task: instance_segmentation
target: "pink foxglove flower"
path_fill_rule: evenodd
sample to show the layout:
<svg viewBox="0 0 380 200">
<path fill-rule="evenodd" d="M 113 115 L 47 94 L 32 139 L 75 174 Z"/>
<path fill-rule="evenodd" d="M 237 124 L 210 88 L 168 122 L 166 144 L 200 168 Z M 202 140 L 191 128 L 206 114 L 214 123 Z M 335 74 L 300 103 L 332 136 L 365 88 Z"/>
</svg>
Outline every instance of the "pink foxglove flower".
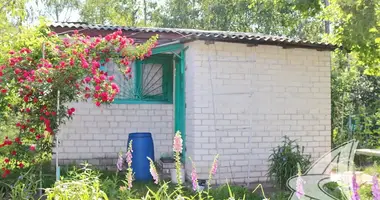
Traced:
<svg viewBox="0 0 380 200">
<path fill-rule="evenodd" d="M 207 182 L 208 190 L 209 190 L 211 186 L 211 182 L 213 175 L 214 177 L 217 171 L 218 163 L 218 159 L 219 155 L 216 155 L 213 162 L 209 173 L 209 177 Z"/>
<path fill-rule="evenodd" d="M 131 166 L 132 166 L 132 151 L 133 153 L 132 146 L 132 139 L 129 143 L 126 155 L 127 169 L 127 171 L 126 178 L 128 191 L 129 190 L 132 188 L 133 174 L 133 170 Z"/>
<path fill-rule="evenodd" d="M 300 199 L 305 195 L 303 186 L 304 182 L 304 181 L 301 176 L 302 174 L 301 168 L 299 163 L 297 163 L 298 172 L 297 174 L 298 176 L 296 182 L 296 195 L 298 199 Z"/>
<path fill-rule="evenodd" d="M 155 166 L 153 160 L 151 160 L 148 156 L 147 158 L 150 162 L 150 172 L 153 178 L 155 184 L 158 184 L 159 182 L 159 176 L 158 174 Z"/>
<path fill-rule="evenodd" d="M 127 173 L 127 187 L 129 191 L 132 187 L 132 183 L 133 179 L 132 173 Z"/>
<path fill-rule="evenodd" d="M 177 131 L 174 138 L 173 145 L 173 151 L 177 153 L 182 153 L 182 145 L 183 139 L 182 141 L 181 133 L 178 131 Z"/>
<path fill-rule="evenodd" d="M 220 155 L 216 155 L 213 162 L 211 169 L 211 175 L 215 175 L 217 171 L 218 163 L 218 156 Z"/>
<path fill-rule="evenodd" d="M 192 170 L 191 174 L 192 184 L 193 190 L 196 191 L 198 190 L 198 178 L 195 165 L 191 159 L 190 159 L 192 163 Z"/>
<path fill-rule="evenodd" d="M 299 176 L 296 181 L 296 195 L 298 198 L 299 199 L 300 199 L 305 195 L 303 186 L 304 182 L 302 178 Z"/>
<path fill-rule="evenodd" d="M 122 154 L 120 151 L 117 162 L 116 164 L 117 168 L 118 171 L 122 171 L 123 167 L 123 159 Z"/>
<path fill-rule="evenodd" d="M 133 150 L 132 149 L 132 139 L 129 144 L 128 149 L 126 155 L 126 161 L 129 167 L 131 166 L 132 162 L 132 156 L 133 158 L 132 154 Z"/>
<path fill-rule="evenodd" d="M 359 184 L 358 186 L 356 179 L 356 174 L 354 173 L 352 177 L 352 195 L 351 199 L 354 200 L 360 200 L 360 197 L 358 192 L 359 188 Z"/>
<path fill-rule="evenodd" d="M 372 177 L 372 181 L 373 183 L 372 188 L 373 200 L 380 200 L 380 189 L 378 181 L 377 175 L 375 175 Z"/>
</svg>

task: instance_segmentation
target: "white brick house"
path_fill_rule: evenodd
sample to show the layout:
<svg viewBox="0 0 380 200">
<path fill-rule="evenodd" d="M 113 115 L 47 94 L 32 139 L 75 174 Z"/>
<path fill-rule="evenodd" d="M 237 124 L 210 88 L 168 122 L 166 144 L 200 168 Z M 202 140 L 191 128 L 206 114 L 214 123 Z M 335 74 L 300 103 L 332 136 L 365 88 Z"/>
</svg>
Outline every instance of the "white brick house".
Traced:
<svg viewBox="0 0 380 200">
<path fill-rule="evenodd" d="M 181 48 L 167 51 L 172 56 L 170 61 L 174 70 L 163 72 L 172 76 L 169 86 L 174 88 L 161 90 L 170 93 L 168 99 L 148 102 L 144 101 L 121 101 L 106 107 L 97 108 L 91 103 L 79 103 L 75 105 L 77 109 L 74 119 L 62 128 L 60 132 L 61 143 L 60 160 L 65 164 L 78 160 L 85 160 L 96 165 L 113 167 L 119 150 L 125 151 L 129 132 L 150 131 L 154 140 L 156 160 L 164 153 L 171 153 L 173 133 L 179 129 L 185 134 L 186 157 L 191 157 L 196 164 L 199 177 L 206 179 L 214 154 L 220 154 L 220 165 L 216 179 L 220 183 L 227 179 L 237 182 L 249 182 L 266 181 L 267 160 L 272 148 L 278 145 L 285 135 L 298 140 L 299 144 L 305 146 L 305 152 L 317 158 L 331 149 L 331 139 L 330 50 L 335 48 L 328 44 L 293 40 L 280 37 L 263 36 L 246 33 L 237 33 L 173 29 L 155 29 L 122 27 L 123 34 L 140 33 L 133 36 L 136 41 L 145 40 L 155 33 L 160 35 L 160 44 L 173 43 L 181 44 Z M 92 35 L 107 34 L 120 27 L 64 23 L 51 25 L 57 33 L 81 28 L 85 34 Z M 190 164 L 186 161 L 186 171 L 190 173 Z M 175 57 L 180 56 L 182 61 Z"/>
</svg>

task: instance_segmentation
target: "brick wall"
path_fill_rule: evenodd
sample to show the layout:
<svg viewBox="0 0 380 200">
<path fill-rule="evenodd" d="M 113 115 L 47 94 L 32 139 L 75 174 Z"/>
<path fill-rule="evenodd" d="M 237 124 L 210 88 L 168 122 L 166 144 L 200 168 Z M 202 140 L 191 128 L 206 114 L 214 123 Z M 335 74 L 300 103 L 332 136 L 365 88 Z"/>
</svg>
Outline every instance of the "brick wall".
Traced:
<svg viewBox="0 0 380 200">
<path fill-rule="evenodd" d="M 207 46 L 202 40 L 188 43 L 186 79 L 186 134 L 187 156 L 191 156 L 196 164 L 200 178 L 206 179 L 214 155 L 220 153 L 220 166 L 216 178 L 218 183 L 223 183 L 227 179 L 236 182 L 248 182 L 265 181 L 268 165 L 267 160 L 272 148 L 278 145 L 285 135 L 298 140 L 299 144 L 305 146 L 305 152 L 310 153 L 314 159 L 329 151 L 330 147 L 330 58 L 330 52 L 296 48 L 292 49 L 285 49 L 276 46 L 260 45 L 253 48 L 243 44 L 216 42 Z M 188 161 L 185 169 L 190 174 L 191 167 Z"/>
<path fill-rule="evenodd" d="M 128 139 L 128 133 L 135 132 L 151 132 L 153 137 L 155 148 L 155 156 L 157 160 L 162 153 L 171 152 L 171 143 L 173 135 L 173 104 L 114 104 L 110 106 L 103 106 L 99 108 L 92 103 L 83 102 L 85 103 L 76 103 L 72 105 L 77 109 L 73 120 L 64 125 L 60 132 L 61 146 L 59 156 L 62 164 L 69 164 L 75 161 L 79 162 L 83 161 L 87 161 L 92 164 L 102 167 L 109 167 L 114 168 L 118 153 L 121 149 L 125 153 Z"/>
</svg>

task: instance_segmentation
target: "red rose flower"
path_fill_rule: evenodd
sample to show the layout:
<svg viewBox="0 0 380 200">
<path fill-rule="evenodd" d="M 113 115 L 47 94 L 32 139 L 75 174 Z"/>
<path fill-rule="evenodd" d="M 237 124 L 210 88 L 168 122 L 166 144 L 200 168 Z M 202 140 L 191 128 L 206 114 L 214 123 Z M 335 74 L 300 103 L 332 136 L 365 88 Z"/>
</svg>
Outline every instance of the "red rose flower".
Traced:
<svg viewBox="0 0 380 200">
<path fill-rule="evenodd" d="M 10 170 L 8 169 L 3 168 L 2 170 L 4 171 L 2 175 L 2 178 L 6 178 L 8 174 L 9 175 L 10 174 Z"/>
<path fill-rule="evenodd" d="M 131 72 L 131 68 L 130 67 L 126 67 L 125 74 L 129 74 Z"/>
<path fill-rule="evenodd" d="M 9 163 L 10 161 L 10 159 L 9 158 L 5 158 L 4 161 L 5 163 Z"/>
<path fill-rule="evenodd" d="M 91 78 L 89 77 L 87 77 L 83 80 L 87 83 L 89 83 L 91 80 Z"/>
<path fill-rule="evenodd" d="M 37 140 L 41 139 L 41 135 L 39 134 L 36 135 L 36 140 Z"/>
<path fill-rule="evenodd" d="M 21 161 L 18 165 L 20 169 L 21 167 L 21 170 L 24 166 L 24 165 Z"/>
<path fill-rule="evenodd" d="M 92 60 L 92 68 L 99 68 L 100 67 L 100 63 L 94 60 L 93 62 Z"/>
<path fill-rule="evenodd" d="M 70 116 L 75 112 L 75 108 L 72 108 L 68 109 L 67 114 L 68 112 L 69 117 Z"/>
<path fill-rule="evenodd" d="M 74 58 L 70 58 L 69 64 L 71 65 L 69 66 L 74 66 L 75 63 Z"/>
<path fill-rule="evenodd" d="M 11 153 L 14 157 L 17 153 L 14 149 Z"/>
<path fill-rule="evenodd" d="M 89 66 L 88 62 L 86 60 L 82 59 L 81 62 L 83 68 L 87 69 Z"/>
<path fill-rule="evenodd" d="M 20 72 L 21 73 L 22 70 L 18 68 L 17 67 L 14 71 L 14 72 L 17 76 Z"/>
<path fill-rule="evenodd" d="M 35 151 L 36 150 L 36 146 L 34 145 L 32 145 L 29 147 L 30 151 Z"/>
<path fill-rule="evenodd" d="M 22 99 L 24 99 L 24 102 L 28 102 L 29 101 L 29 97 L 27 96 L 26 96 Z"/>
</svg>

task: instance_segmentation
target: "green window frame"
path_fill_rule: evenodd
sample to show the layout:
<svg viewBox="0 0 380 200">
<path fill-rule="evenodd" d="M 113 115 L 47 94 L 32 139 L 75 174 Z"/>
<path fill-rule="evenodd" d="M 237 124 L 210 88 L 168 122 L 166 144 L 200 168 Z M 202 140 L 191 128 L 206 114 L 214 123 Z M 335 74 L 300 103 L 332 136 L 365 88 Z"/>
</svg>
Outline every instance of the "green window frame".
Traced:
<svg viewBox="0 0 380 200">
<path fill-rule="evenodd" d="M 117 95 L 113 103 L 116 104 L 173 104 L 173 78 L 174 74 L 173 67 L 173 55 L 169 54 L 157 54 L 143 60 L 137 60 L 134 64 L 134 68 L 132 72 L 134 77 L 134 98 L 123 98 Z M 162 94 L 152 94 L 152 95 L 145 93 L 152 91 L 152 85 L 148 85 L 153 81 L 155 83 L 160 82 Z M 162 70 L 162 77 L 156 77 L 156 80 L 153 80 L 153 78 L 149 79 L 148 75 L 156 76 L 158 71 L 153 72 L 152 67 L 158 65 Z M 143 69 L 149 65 L 151 65 L 150 69 L 145 70 Z M 144 88 L 144 85 L 151 88 Z M 145 89 L 151 91 L 144 91 Z M 121 90 L 124 88 L 120 88 Z"/>
</svg>

